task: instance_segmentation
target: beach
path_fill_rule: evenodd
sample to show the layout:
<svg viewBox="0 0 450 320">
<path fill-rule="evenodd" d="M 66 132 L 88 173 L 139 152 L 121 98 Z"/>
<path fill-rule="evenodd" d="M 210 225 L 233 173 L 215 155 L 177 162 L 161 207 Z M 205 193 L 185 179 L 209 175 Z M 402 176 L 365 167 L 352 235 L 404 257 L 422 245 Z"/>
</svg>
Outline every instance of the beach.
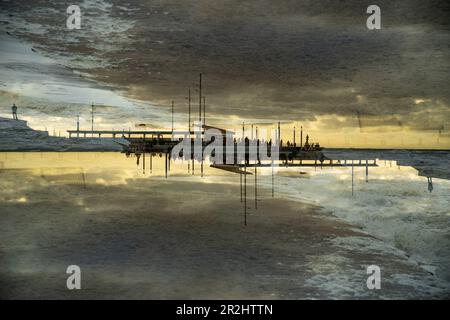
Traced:
<svg viewBox="0 0 450 320">
<path fill-rule="evenodd" d="M 259 198 L 258 209 L 254 209 L 251 186 L 252 176 L 248 177 L 247 226 L 243 224 L 243 205 L 240 200 L 239 176 L 230 173 L 208 174 L 203 178 L 187 174 L 186 164 L 173 164 L 168 179 L 163 178 L 161 162 L 155 158 L 151 175 L 147 166 L 145 174 L 135 164 L 135 160 L 116 153 L 10 153 L 2 156 L 0 208 L 0 297 L 4 299 L 118 299 L 314 299 L 437 298 L 448 297 L 448 289 L 434 276 L 409 259 L 405 253 L 366 233 L 362 229 L 335 217 L 321 206 L 284 197 L 278 185 L 273 199 L 269 188 L 263 185 L 258 190 Z M 68 290 L 66 286 L 68 265 L 78 265 L 82 271 L 81 290 Z M 368 275 L 366 270 L 369 265 L 381 266 L 382 286 L 381 290 L 369 290 L 366 285 Z"/>
<path fill-rule="evenodd" d="M 85 0 L 72 4 L 61 1 L 4 1 L 0 1 L 0 294 L 0 299 L 310 299 L 450 299 L 450 134 L 448 130 L 450 115 L 449 75 L 450 61 L 447 3 L 403 1 L 366 6 L 357 1 L 239 1 L 153 1 Z M 215 160 L 204 151 L 222 140 L 196 134 L 198 128 L 232 132 L 232 139 L 279 147 L 275 161 L 256 160 L 231 166 L 211 166 Z M 201 138 L 204 147 L 201 162 L 174 161 L 172 145 L 186 133 Z M 72 267 L 81 271 L 79 290 L 67 286 Z M 383 14 L 377 29 L 369 28 L 374 6 Z"/>
</svg>

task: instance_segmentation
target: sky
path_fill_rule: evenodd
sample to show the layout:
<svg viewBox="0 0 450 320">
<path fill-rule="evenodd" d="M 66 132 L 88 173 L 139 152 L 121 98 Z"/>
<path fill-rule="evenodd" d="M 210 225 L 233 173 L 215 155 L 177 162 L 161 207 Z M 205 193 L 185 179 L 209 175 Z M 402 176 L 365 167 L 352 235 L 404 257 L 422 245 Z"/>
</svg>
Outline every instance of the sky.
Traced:
<svg viewBox="0 0 450 320">
<path fill-rule="evenodd" d="M 243 122 L 269 128 L 281 120 L 283 138 L 292 140 L 292 128 L 303 126 L 313 140 L 330 147 L 450 148 L 450 133 L 448 127 L 450 116 L 450 25 L 450 3 L 446 1 L 361 1 L 265 0 L 255 1 L 221 0 L 97 1 L 81 0 L 81 30 L 67 30 L 67 1 L 1 1 L 0 25 L 2 29 L 2 43 L 18 40 L 30 46 L 31 61 L 11 61 L 1 50 L 0 83 L 1 115 L 8 112 L 12 101 L 22 101 L 31 111 L 24 116 L 30 123 L 60 130 L 72 126 L 76 114 L 80 113 L 88 123 L 89 100 L 104 106 L 98 109 L 98 126 L 106 128 L 130 127 L 137 123 L 148 123 L 153 127 L 169 126 L 170 120 L 170 104 L 174 100 L 177 126 L 187 126 L 187 91 L 191 87 L 193 110 L 197 113 L 199 72 L 203 74 L 203 93 L 206 97 L 207 123 L 234 128 Z M 381 8 L 381 30 L 368 30 L 366 9 L 373 3 Z M 53 76 L 53 83 L 67 83 L 63 94 L 38 77 L 28 77 L 30 73 Z M 52 59 L 51 68 L 40 69 L 44 59 Z M 98 90 L 84 94 L 78 89 L 71 93 L 71 88 Z M 45 123 L 49 115 L 54 117 L 53 122 Z"/>
</svg>

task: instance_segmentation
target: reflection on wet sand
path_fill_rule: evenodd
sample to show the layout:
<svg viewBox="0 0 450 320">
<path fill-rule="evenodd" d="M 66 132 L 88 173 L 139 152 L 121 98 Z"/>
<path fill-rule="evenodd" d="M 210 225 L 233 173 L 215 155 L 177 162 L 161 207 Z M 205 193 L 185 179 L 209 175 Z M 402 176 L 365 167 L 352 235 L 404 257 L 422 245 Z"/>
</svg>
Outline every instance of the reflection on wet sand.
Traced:
<svg viewBox="0 0 450 320">
<path fill-rule="evenodd" d="M 309 183 L 313 190 L 318 180 L 323 184 L 327 172 L 308 168 L 299 180 L 297 171 L 289 173 L 281 167 L 276 179 L 276 198 L 271 198 L 270 171 L 261 170 L 258 209 L 250 207 L 247 227 L 243 227 L 238 175 L 214 169 L 202 178 L 187 174 L 187 164 L 172 164 L 169 179 L 164 179 L 164 164 L 156 157 L 152 173 L 143 173 L 133 160 L 116 153 L 2 153 L 1 160 L 0 231 L 1 254 L 0 267 L 0 297 L 5 298 L 297 298 L 362 298 L 389 297 L 393 298 L 438 297 L 449 293 L 441 281 L 407 258 L 405 253 L 328 214 L 318 206 L 294 199 L 285 189 L 307 194 L 297 183 Z M 379 264 L 383 267 L 383 291 L 366 290 L 366 265 Z M 66 290 L 66 267 L 73 263 L 82 268 L 82 291 Z M 348 184 L 348 167 L 335 180 L 337 188 L 342 188 L 342 181 Z M 405 170 L 404 176 L 417 177 L 413 172 Z"/>
</svg>

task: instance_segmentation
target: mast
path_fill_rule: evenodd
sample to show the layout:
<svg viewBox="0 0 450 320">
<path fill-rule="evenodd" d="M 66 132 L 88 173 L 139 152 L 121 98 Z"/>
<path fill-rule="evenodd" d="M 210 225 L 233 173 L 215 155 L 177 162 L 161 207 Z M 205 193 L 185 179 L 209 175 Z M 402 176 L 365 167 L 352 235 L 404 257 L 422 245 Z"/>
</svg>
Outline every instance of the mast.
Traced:
<svg viewBox="0 0 450 320">
<path fill-rule="evenodd" d="M 94 105 L 92 102 L 91 107 L 91 131 L 93 137 L 94 125 Z"/>
<path fill-rule="evenodd" d="M 191 122 L 191 91 L 189 87 L 188 94 L 188 132 L 190 138 Z"/>
<path fill-rule="evenodd" d="M 173 136 L 174 126 L 174 102 L 172 99 L 171 110 L 171 128 L 172 134 Z"/>
<path fill-rule="evenodd" d="M 77 116 L 77 139 L 79 136 L 79 124 L 80 124 L 79 120 L 80 116 L 78 114 Z"/>
<path fill-rule="evenodd" d="M 281 133 L 280 122 L 278 122 L 278 143 L 280 143 L 281 139 Z"/>
<path fill-rule="evenodd" d="M 303 143 L 303 138 L 302 127 L 301 125 L 300 136 L 300 147 L 302 147 Z"/>
<path fill-rule="evenodd" d="M 200 72 L 199 77 L 199 120 L 200 123 L 202 119 L 201 115 L 202 117 L 202 75 Z"/>
<path fill-rule="evenodd" d="M 206 98 L 207 97 L 203 96 L 203 125 L 206 126 L 206 101 L 205 103 Z"/>
<path fill-rule="evenodd" d="M 296 129 L 294 125 L 293 132 L 293 143 L 295 147 L 296 144 Z"/>
</svg>

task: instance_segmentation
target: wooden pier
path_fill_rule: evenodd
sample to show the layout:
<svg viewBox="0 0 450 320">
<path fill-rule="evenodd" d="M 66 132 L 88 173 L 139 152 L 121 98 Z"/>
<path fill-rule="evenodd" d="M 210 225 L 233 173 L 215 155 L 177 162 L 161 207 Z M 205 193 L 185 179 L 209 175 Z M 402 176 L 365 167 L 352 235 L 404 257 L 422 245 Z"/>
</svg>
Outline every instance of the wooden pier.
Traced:
<svg viewBox="0 0 450 320">
<path fill-rule="evenodd" d="M 152 131 L 146 130 L 144 131 L 140 130 L 136 131 L 136 130 L 130 131 L 120 130 L 66 130 L 69 134 L 69 138 L 73 138 L 73 136 L 80 138 L 87 138 L 96 137 L 100 138 L 105 137 L 115 138 L 119 136 L 125 138 L 125 137 L 130 138 L 142 138 L 163 136 L 172 135 L 172 134 L 177 135 L 181 135 L 187 133 L 186 131 L 174 131 L 160 130 Z"/>
</svg>

